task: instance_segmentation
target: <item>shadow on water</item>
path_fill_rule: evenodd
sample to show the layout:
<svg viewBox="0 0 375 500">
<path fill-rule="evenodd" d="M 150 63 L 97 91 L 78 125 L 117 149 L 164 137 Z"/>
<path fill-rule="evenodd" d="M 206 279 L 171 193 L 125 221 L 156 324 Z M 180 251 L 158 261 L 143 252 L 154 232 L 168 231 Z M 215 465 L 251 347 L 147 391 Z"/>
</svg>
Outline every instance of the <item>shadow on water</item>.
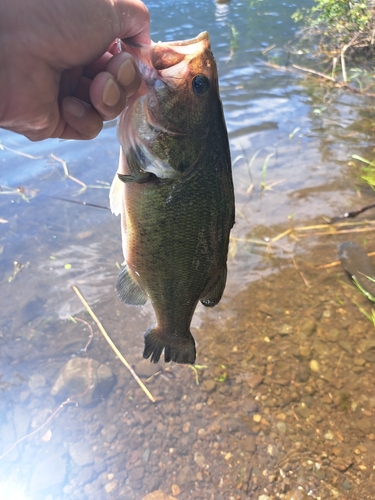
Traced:
<svg viewBox="0 0 375 500">
<path fill-rule="evenodd" d="M 219 68 L 221 91 L 230 138 L 236 194 L 236 224 L 232 232 L 228 284 L 223 300 L 213 311 L 198 307 L 192 324 L 198 350 L 197 366 L 153 365 L 142 359 L 143 334 L 153 321 L 152 307 L 134 308 L 119 304 L 113 288 L 121 259 L 120 222 L 107 211 L 49 199 L 45 194 L 108 206 L 108 188 L 117 167 L 118 149 L 113 122 L 106 125 L 102 135 L 89 143 L 53 140 L 37 144 L 1 130 L 0 259 L 0 499 L 172 499 L 286 499 L 325 498 L 374 499 L 375 401 L 373 390 L 375 337 L 373 324 L 364 316 L 372 311 L 365 299 L 351 286 L 340 267 L 319 267 L 336 260 L 337 244 L 349 238 L 374 251 L 370 224 L 344 227 L 330 232 L 320 227 L 324 216 L 333 216 L 373 201 L 372 193 L 360 184 L 358 169 L 350 160 L 353 153 L 372 159 L 372 103 L 365 97 L 330 88 L 302 75 L 280 71 L 265 64 L 267 58 L 286 64 L 288 57 L 283 45 L 297 33 L 290 17 L 296 6 L 274 2 L 232 2 L 224 4 L 209 2 L 150 2 L 153 40 L 185 39 L 208 29 Z M 152 404 L 114 354 L 71 289 L 77 285 L 117 345 L 157 400 Z M 60 158 L 67 163 L 70 175 L 86 184 L 87 188 L 65 176 Z M 67 373 L 67 363 L 79 376 L 69 385 Z M 276 48 L 265 55 L 261 52 L 275 43 Z M 85 350 L 92 327 L 94 336 Z"/>
</svg>

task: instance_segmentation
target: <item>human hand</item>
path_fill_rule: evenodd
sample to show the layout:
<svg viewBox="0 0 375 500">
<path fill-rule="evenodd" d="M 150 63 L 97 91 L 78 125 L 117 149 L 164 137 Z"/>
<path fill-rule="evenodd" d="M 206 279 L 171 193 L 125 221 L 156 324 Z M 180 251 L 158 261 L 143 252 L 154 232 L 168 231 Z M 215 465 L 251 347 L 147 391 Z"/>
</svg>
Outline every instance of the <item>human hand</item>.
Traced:
<svg viewBox="0 0 375 500">
<path fill-rule="evenodd" d="M 130 38 L 136 42 L 149 44 L 149 12 L 140 0 L 32 0 L 0 0 L 0 127 L 20 133 L 34 141 L 50 138 L 77 139 L 92 139 L 102 130 L 103 121 L 115 118 L 124 108 L 127 99 L 137 91 L 141 82 L 141 76 L 132 56 L 126 53 L 119 53 L 114 42 L 116 38 Z"/>
</svg>

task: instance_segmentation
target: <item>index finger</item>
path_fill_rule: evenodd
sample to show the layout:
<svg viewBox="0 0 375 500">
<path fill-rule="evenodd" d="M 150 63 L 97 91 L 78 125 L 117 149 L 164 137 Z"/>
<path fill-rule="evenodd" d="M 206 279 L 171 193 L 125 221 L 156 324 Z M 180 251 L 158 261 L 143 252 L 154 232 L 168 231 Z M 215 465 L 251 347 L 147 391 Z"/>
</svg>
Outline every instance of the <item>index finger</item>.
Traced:
<svg viewBox="0 0 375 500">
<path fill-rule="evenodd" d="M 101 72 L 105 71 L 105 69 L 109 61 L 113 56 L 111 52 L 106 51 L 100 58 L 84 67 L 84 75 L 91 79 L 92 79 L 98 74 Z"/>
</svg>

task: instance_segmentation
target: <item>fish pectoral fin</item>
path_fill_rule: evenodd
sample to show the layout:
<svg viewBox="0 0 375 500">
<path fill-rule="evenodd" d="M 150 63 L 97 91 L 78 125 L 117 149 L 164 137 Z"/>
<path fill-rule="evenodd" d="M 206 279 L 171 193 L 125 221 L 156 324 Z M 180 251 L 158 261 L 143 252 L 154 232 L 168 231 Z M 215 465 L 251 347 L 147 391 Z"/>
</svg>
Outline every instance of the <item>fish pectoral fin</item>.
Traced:
<svg viewBox="0 0 375 500">
<path fill-rule="evenodd" d="M 122 182 L 126 183 L 130 183 L 134 182 L 139 184 L 148 182 L 154 178 L 156 177 L 151 173 L 140 171 L 139 172 L 131 174 L 123 174 L 117 173 L 118 177 Z"/>
<path fill-rule="evenodd" d="M 120 272 L 117 280 L 116 287 L 116 292 L 120 300 L 128 305 L 132 305 L 141 306 L 145 304 L 148 298 L 147 294 L 144 291 L 137 282 L 128 266 L 125 264 L 123 268 Z"/>
<path fill-rule="evenodd" d="M 213 307 L 219 303 L 223 294 L 225 288 L 227 276 L 227 266 L 225 265 L 219 275 L 215 283 L 209 290 L 201 300 L 202 304 L 207 307 Z"/>
</svg>

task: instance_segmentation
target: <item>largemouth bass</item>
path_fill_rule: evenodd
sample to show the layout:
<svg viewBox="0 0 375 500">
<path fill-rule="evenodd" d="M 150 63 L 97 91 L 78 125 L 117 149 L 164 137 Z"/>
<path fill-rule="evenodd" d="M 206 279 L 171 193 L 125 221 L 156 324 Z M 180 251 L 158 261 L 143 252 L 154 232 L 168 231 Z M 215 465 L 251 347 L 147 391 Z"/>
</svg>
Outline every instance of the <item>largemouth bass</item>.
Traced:
<svg viewBox="0 0 375 500">
<path fill-rule="evenodd" d="M 118 172 L 113 182 L 110 195 L 112 212 L 121 214 L 124 264 L 117 281 L 116 290 L 119 297 L 124 303 L 141 306 L 151 298 L 157 321 L 145 334 L 144 358 L 158 362 L 163 351 L 165 362 L 194 363 L 196 358 L 195 342 L 190 331 L 190 325 L 198 300 L 208 307 L 213 307 L 220 301 L 226 284 L 227 270 L 226 264 L 230 231 L 234 223 L 234 196 L 228 139 L 218 87 L 217 67 L 212 53 L 208 34 L 204 32 L 192 40 L 154 44 L 140 50 L 148 62 L 140 65 L 144 80 L 144 94 L 134 100 L 120 116 L 118 130 L 121 152 Z"/>
</svg>

